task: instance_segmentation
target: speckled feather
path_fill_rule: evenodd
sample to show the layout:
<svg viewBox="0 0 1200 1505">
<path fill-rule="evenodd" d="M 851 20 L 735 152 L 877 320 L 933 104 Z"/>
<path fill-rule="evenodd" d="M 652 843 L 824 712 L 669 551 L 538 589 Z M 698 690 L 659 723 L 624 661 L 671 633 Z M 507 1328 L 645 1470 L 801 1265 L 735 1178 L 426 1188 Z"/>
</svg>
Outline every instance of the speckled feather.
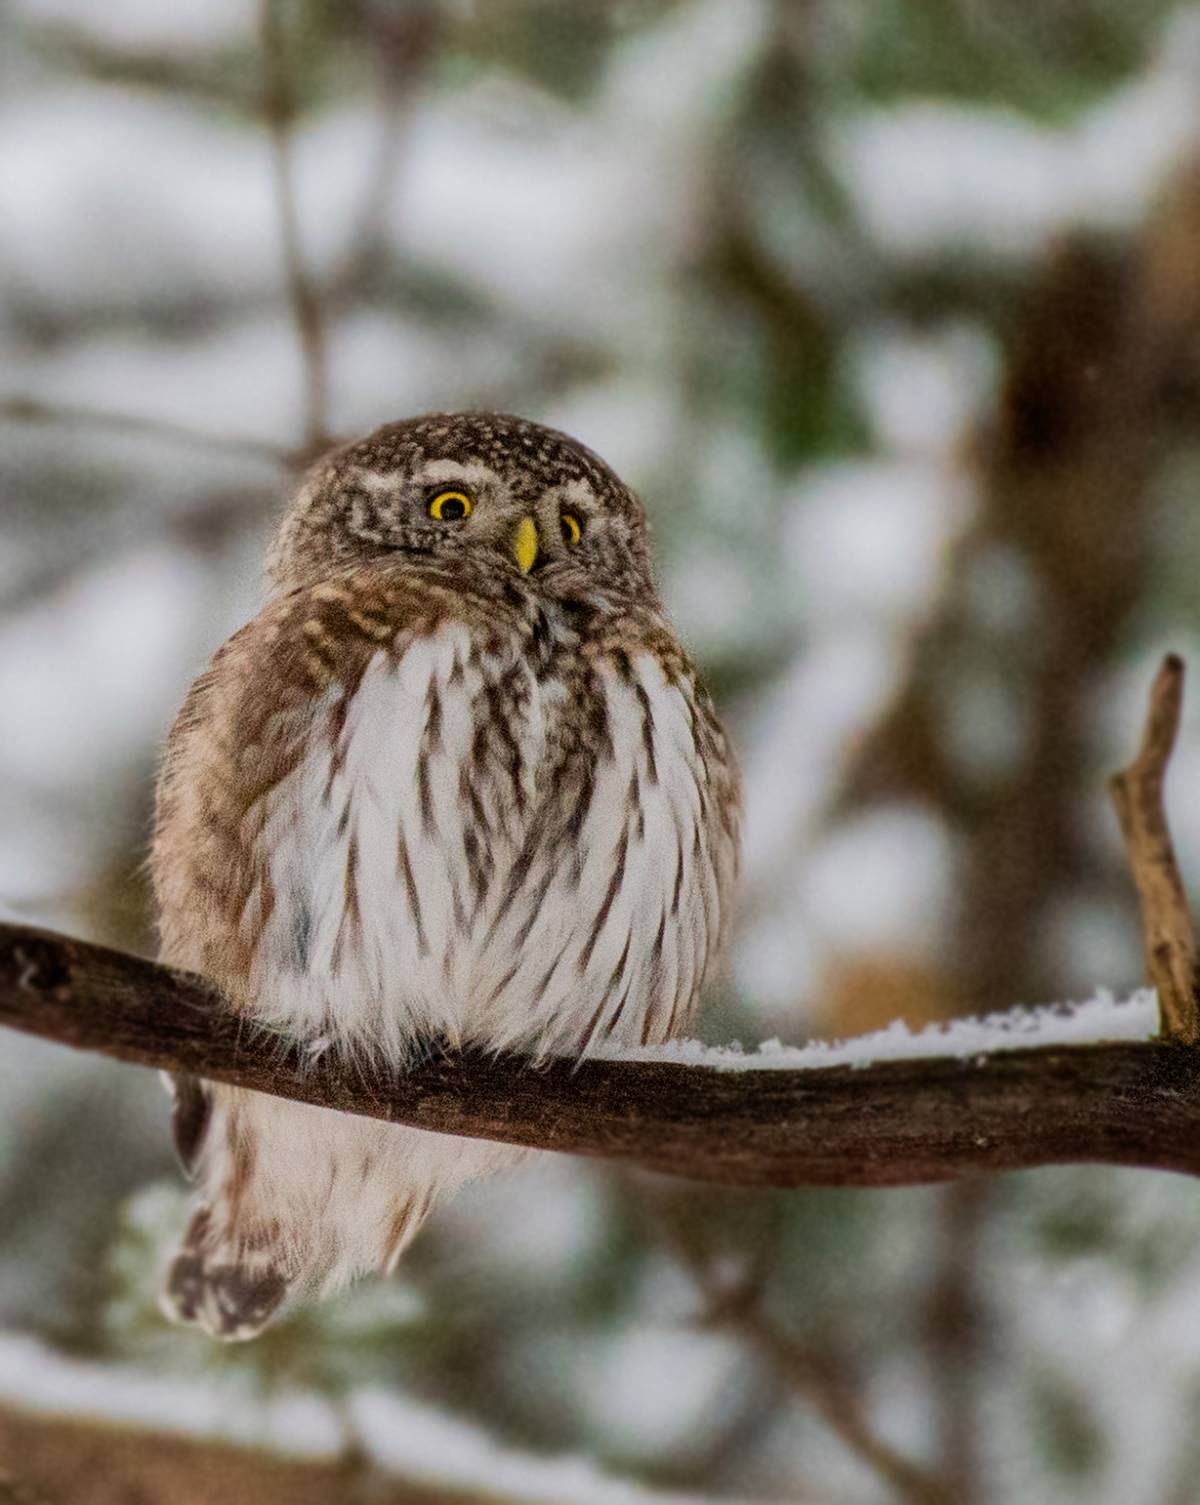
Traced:
<svg viewBox="0 0 1200 1505">
<path fill-rule="evenodd" d="M 212 976 L 237 1010 L 307 1041 L 327 1041 L 401 1065 L 433 1038 L 496 1049 L 581 1053 L 604 1041 L 661 1042 L 686 1026 L 726 939 L 738 849 L 738 779 L 724 736 L 654 593 L 641 504 L 596 457 L 561 434 L 499 415 L 439 415 L 388 427 L 322 462 L 287 513 L 271 557 L 278 591 L 261 614 L 220 650 L 189 696 L 172 734 L 161 784 L 154 862 L 165 959 Z M 197 1215 L 167 1281 L 167 1309 L 226 1338 L 253 1335 L 292 1286 L 331 1289 L 364 1270 L 391 1267 L 440 1192 L 513 1159 L 513 1152 L 220 1088 L 183 1085 L 176 1120 L 201 1191 Z M 475 500 L 470 518 L 447 526 L 428 517 L 429 490 L 459 486 Z M 523 574 L 512 555 L 513 529 L 532 516 L 543 544 L 537 567 Z M 583 537 L 572 549 L 559 530 L 564 509 L 580 519 Z"/>
</svg>

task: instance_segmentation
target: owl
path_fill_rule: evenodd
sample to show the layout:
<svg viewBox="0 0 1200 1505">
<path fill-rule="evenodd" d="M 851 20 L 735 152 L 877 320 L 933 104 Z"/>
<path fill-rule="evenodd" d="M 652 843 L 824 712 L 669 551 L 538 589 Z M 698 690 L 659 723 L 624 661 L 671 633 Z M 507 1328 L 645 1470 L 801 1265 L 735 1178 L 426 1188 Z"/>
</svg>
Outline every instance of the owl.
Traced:
<svg viewBox="0 0 1200 1505">
<path fill-rule="evenodd" d="M 508 415 L 435 414 L 388 425 L 319 461 L 286 511 L 268 559 L 273 588 L 261 613 L 220 648 L 189 694 L 170 735 L 159 786 L 152 864 L 164 961 L 214 979 L 236 1014 L 293 1042 L 401 1071 L 435 1046 L 582 1057 L 602 1043 L 658 1044 L 687 1027 L 728 934 L 739 847 L 739 779 L 729 744 L 656 595 L 643 507 L 599 457 L 562 433 Z M 438 1197 L 521 1156 L 511 1148 L 384 1123 L 185 1077 L 175 1082 L 175 1140 L 199 1194 L 162 1292 L 165 1312 L 222 1340 L 254 1337 L 290 1294 L 320 1297 L 368 1271 L 391 1272 Z"/>
</svg>

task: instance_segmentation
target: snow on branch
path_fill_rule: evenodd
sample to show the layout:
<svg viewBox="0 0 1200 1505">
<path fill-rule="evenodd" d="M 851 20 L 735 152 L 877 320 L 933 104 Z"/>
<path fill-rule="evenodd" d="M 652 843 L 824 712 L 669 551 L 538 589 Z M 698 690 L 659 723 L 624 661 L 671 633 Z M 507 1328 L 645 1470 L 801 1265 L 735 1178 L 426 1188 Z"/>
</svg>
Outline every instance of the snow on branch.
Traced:
<svg viewBox="0 0 1200 1505">
<path fill-rule="evenodd" d="M 1200 1173 L 1200 1048 L 1196 1047 L 1195 942 L 1161 803 L 1162 778 L 1178 718 L 1182 664 L 1171 658 L 1155 682 L 1143 750 L 1114 784 L 1144 911 L 1148 964 L 1160 987 L 1178 989 L 1164 1015 L 1164 1039 L 1149 1039 L 1155 1013 L 1149 1000 L 970 1021 L 915 1037 L 899 1028 L 842 1048 L 768 1049 L 746 1056 L 687 1045 L 576 1060 L 449 1054 L 399 1073 L 285 1041 L 235 1016 L 207 981 L 140 958 L 21 924 L 0 923 L 0 1025 L 136 1064 L 182 1072 L 288 1098 L 430 1130 L 619 1160 L 677 1176 L 726 1184 L 880 1186 L 948 1181 L 969 1174 L 1084 1161 Z"/>
</svg>

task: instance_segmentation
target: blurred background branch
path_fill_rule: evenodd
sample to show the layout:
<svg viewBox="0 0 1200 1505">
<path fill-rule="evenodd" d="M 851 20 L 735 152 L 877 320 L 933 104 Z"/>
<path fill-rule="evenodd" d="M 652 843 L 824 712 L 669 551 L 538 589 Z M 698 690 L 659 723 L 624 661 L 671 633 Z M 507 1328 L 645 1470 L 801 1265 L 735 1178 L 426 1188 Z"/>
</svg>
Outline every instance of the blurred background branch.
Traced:
<svg viewBox="0 0 1200 1505">
<path fill-rule="evenodd" d="M 808 1405 L 847 1450 L 874 1472 L 896 1497 L 913 1505 L 954 1505 L 947 1482 L 898 1450 L 876 1432 L 861 1399 L 836 1352 L 814 1352 L 783 1331 L 765 1309 L 765 1274 L 758 1251 L 744 1250 L 741 1259 L 714 1260 L 698 1245 L 669 1197 L 641 1199 L 653 1225 L 701 1298 L 704 1306 L 694 1321 L 702 1327 L 725 1331 L 761 1357 L 802 1404 Z"/>
<path fill-rule="evenodd" d="M 80 405 L 52 403 L 29 397 L 9 396 L 0 399 L 0 419 L 12 422 L 69 426 L 106 430 L 121 434 L 160 439 L 166 443 L 266 461 L 287 469 L 299 464 L 299 454 L 268 442 L 237 434 L 209 432 L 184 425 L 142 416 Z"/>
<path fill-rule="evenodd" d="M 274 190 L 283 260 L 285 287 L 298 342 L 303 373 L 303 449 L 313 456 L 330 443 L 328 420 L 328 354 L 323 303 L 314 284 L 303 245 L 294 177 L 292 133 L 297 111 L 292 91 L 284 18 L 285 8 L 276 0 L 259 0 L 259 34 L 262 64 L 262 112 L 271 143 Z"/>
</svg>

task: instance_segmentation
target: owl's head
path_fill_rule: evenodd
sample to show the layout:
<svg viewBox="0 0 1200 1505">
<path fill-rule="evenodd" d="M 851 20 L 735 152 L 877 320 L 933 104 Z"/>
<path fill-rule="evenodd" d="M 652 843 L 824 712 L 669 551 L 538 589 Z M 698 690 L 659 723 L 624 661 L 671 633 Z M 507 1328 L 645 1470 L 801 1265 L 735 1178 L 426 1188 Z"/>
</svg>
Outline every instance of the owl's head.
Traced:
<svg viewBox="0 0 1200 1505">
<path fill-rule="evenodd" d="M 387 425 L 329 455 L 317 463 L 287 510 L 270 555 L 270 571 L 281 588 L 311 583 L 354 564 L 400 556 L 464 564 L 469 575 L 515 571 L 548 595 L 565 597 L 602 589 L 639 594 L 653 590 L 645 514 L 638 499 L 594 453 L 562 433 L 513 416 L 489 413 L 431 414 Z"/>
</svg>

